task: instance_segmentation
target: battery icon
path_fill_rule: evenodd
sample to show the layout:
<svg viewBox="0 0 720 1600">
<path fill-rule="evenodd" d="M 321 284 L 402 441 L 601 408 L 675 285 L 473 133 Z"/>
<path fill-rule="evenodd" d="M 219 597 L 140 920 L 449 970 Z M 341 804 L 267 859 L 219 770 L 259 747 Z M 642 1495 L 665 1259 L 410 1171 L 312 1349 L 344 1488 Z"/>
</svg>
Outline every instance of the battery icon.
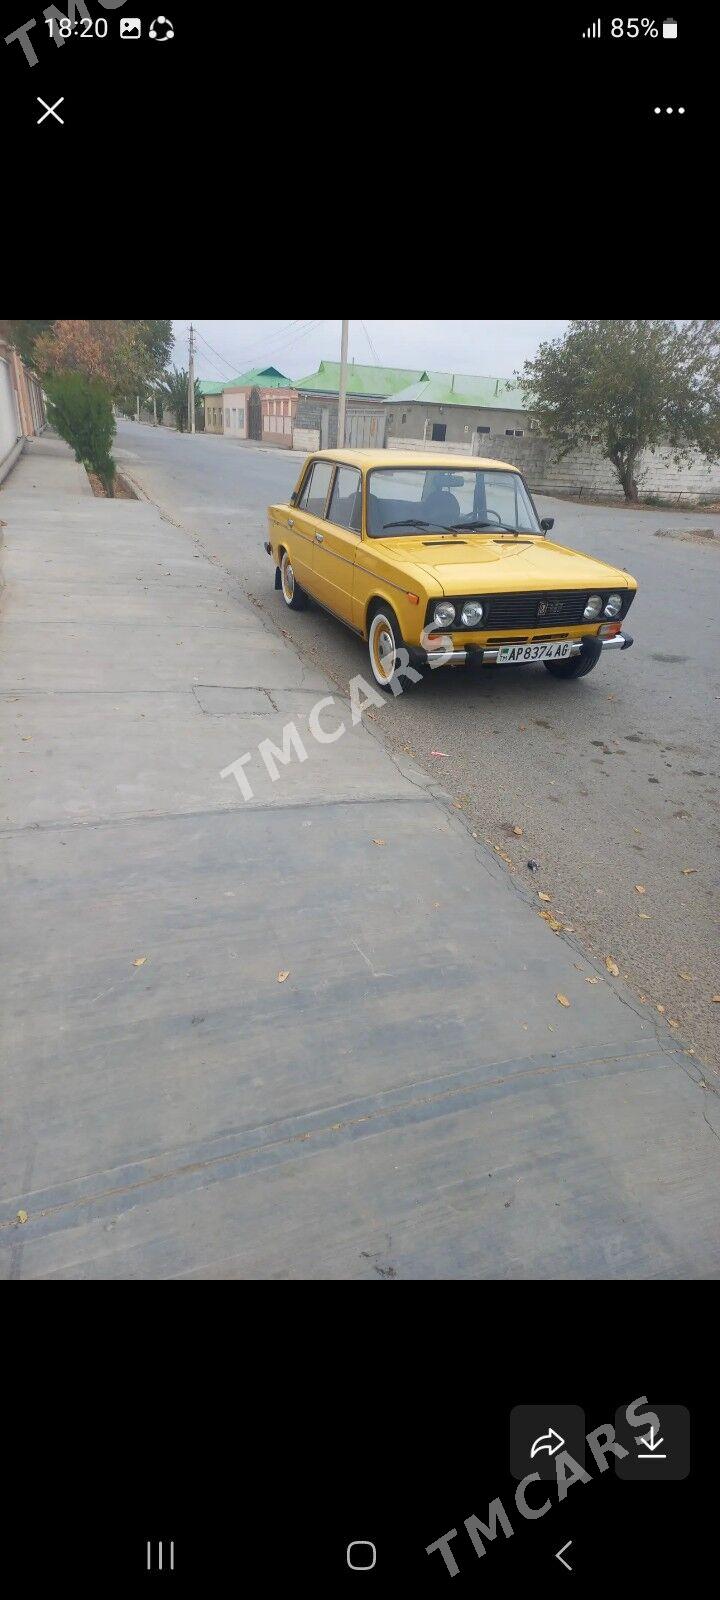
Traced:
<svg viewBox="0 0 720 1600">
<path fill-rule="evenodd" d="M 678 28 L 677 22 L 671 18 L 663 20 L 662 29 L 663 38 L 677 38 Z"/>
</svg>

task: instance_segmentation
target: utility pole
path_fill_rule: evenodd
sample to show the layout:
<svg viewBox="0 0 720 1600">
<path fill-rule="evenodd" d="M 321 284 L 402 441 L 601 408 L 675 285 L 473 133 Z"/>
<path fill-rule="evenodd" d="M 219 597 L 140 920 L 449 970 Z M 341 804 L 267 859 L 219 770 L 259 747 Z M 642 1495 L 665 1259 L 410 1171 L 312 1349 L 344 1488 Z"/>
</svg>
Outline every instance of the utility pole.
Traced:
<svg viewBox="0 0 720 1600">
<path fill-rule="evenodd" d="M 345 440 L 345 423 L 346 401 L 348 334 L 349 325 L 348 321 L 342 321 L 341 348 L 341 360 L 338 407 L 338 426 L 337 445 L 340 449 L 344 448 Z"/>
<path fill-rule="evenodd" d="M 194 361 L 194 331 L 192 323 L 189 330 L 189 357 L 188 380 L 188 424 L 190 433 L 194 434 L 195 430 Z"/>
</svg>

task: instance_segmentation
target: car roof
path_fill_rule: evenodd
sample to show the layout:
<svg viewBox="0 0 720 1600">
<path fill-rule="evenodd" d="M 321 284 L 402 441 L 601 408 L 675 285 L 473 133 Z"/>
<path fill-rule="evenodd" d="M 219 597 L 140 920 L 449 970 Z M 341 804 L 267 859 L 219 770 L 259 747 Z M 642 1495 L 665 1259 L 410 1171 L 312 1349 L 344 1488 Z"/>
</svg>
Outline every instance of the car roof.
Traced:
<svg viewBox="0 0 720 1600">
<path fill-rule="evenodd" d="M 366 470 L 379 467 L 418 467 L 465 469 L 475 467 L 518 472 L 518 468 L 511 463 L 472 456 L 441 452 L 353 449 L 349 448 L 344 450 L 332 449 L 311 452 L 312 458 L 353 465 Z"/>
</svg>

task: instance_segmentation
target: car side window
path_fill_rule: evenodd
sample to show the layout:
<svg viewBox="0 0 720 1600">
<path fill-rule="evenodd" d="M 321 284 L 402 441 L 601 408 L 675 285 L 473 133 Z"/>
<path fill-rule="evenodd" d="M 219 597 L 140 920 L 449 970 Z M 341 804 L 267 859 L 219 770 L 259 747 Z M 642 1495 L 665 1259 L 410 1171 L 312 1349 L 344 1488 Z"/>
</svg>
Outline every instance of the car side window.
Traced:
<svg viewBox="0 0 720 1600">
<path fill-rule="evenodd" d="M 336 525 L 359 534 L 361 530 L 361 473 L 356 469 L 345 466 L 339 466 L 337 471 L 328 513 L 328 520 Z"/>
<path fill-rule="evenodd" d="M 305 482 L 298 504 L 300 509 L 304 509 L 311 515 L 324 517 L 327 494 L 333 469 L 332 463 L 317 460 L 313 465 Z"/>
</svg>

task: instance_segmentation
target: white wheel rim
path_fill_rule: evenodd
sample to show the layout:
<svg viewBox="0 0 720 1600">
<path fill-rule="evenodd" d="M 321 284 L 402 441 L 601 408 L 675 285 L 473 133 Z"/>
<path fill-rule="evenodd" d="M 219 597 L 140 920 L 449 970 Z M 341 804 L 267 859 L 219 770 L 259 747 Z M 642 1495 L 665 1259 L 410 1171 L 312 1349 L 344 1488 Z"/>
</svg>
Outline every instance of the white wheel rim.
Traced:
<svg viewBox="0 0 720 1600">
<path fill-rule="evenodd" d="M 294 572 L 289 557 L 285 554 L 282 561 L 281 568 L 281 574 L 282 590 L 285 601 L 289 604 L 293 600 L 295 589 L 295 581 Z"/>
<path fill-rule="evenodd" d="M 397 646 L 392 626 L 385 614 L 379 614 L 373 619 L 369 639 L 369 649 L 371 665 L 376 681 L 385 686 L 389 685 L 394 673 Z"/>
</svg>

